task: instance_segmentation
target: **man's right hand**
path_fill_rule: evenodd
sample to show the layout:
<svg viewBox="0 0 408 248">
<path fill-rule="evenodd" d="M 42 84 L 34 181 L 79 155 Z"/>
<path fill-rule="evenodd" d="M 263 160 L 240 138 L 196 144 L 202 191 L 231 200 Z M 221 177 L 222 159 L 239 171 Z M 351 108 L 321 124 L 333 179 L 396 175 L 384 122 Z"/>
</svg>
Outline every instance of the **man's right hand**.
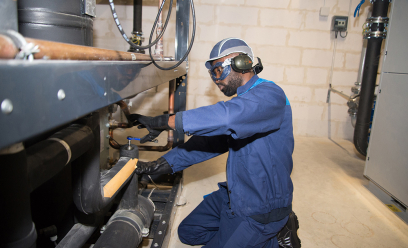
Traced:
<svg viewBox="0 0 408 248">
<path fill-rule="evenodd" d="M 150 175 L 161 174 L 166 174 L 173 173 L 173 170 L 166 160 L 162 157 L 161 157 L 157 160 L 148 162 L 138 161 L 136 170 L 135 171 L 136 174 L 146 174 Z"/>
<path fill-rule="evenodd" d="M 132 114 L 128 117 L 132 122 L 133 127 L 134 126 L 138 126 L 139 129 L 144 128 L 146 128 L 149 132 L 150 133 L 142 138 L 141 137 L 140 143 L 144 143 L 146 142 L 155 140 L 160 134 L 163 130 L 173 130 L 173 129 L 169 127 L 168 123 L 169 117 L 169 115 L 162 115 L 154 117 L 150 117 L 137 114 Z"/>
</svg>

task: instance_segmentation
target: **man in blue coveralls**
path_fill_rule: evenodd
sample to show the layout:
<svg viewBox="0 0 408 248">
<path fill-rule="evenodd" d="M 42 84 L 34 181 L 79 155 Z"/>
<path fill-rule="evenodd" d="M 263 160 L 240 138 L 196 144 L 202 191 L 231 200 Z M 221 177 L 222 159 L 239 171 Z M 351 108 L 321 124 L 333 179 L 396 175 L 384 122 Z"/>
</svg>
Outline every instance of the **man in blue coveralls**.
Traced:
<svg viewBox="0 0 408 248">
<path fill-rule="evenodd" d="M 149 117 L 135 114 L 131 116 L 135 124 L 148 129 L 149 134 L 142 138 L 141 143 L 154 140 L 164 130 L 174 130 L 193 136 L 185 143 L 176 147 L 156 161 L 137 163 L 136 174 L 161 174 L 172 173 L 183 170 L 190 166 L 207 160 L 229 151 L 226 170 L 227 182 L 218 183 L 219 189 L 208 196 L 181 223 L 178 230 L 180 240 L 184 243 L 192 245 L 206 245 L 203 247 L 300 247 L 300 241 L 297 235 L 298 223 L 297 217 L 292 211 L 293 186 L 290 176 L 293 166 L 292 156 L 294 145 L 291 107 L 282 89 L 274 83 L 260 78 L 256 74 L 262 70 L 262 64 L 253 65 L 253 51 L 243 40 L 236 38 L 227 38 L 217 43 L 212 50 L 205 64 L 213 81 L 226 96 L 238 95 L 227 101 L 174 114 Z"/>
</svg>

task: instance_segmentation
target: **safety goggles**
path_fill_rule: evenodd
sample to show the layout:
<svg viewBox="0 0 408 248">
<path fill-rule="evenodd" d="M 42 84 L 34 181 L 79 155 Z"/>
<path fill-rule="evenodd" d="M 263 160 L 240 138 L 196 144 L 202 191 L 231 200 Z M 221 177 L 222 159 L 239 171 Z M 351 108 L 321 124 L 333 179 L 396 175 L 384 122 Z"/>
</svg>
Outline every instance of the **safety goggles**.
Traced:
<svg viewBox="0 0 408 248">
<path fill-rule="evenodd" d="M 211 77 L 214 82 L 221 80 L 223 80 L 230 74 L 231 70 L 231 58 L 227 58 L 224 62 L 218 62 L 211 67 L 208 71 Z"/>
</svg>

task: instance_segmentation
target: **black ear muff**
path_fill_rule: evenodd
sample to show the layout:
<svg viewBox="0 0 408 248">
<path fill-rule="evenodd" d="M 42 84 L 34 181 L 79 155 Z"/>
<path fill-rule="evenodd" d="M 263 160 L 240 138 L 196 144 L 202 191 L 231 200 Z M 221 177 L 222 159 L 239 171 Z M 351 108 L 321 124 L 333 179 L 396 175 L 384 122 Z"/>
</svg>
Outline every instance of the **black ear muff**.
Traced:
<svg viewBox="0 0 408 248">
<path fill-rule="evenodd" d="M 231 62 L 231 66 L 234 71 L 242 73 L 246 73 L 251 71 L 252 69 L 253 62 L 251 58 L 248 55 L 244 54 L 240 54 L 232 59 Z"/>
</svg>

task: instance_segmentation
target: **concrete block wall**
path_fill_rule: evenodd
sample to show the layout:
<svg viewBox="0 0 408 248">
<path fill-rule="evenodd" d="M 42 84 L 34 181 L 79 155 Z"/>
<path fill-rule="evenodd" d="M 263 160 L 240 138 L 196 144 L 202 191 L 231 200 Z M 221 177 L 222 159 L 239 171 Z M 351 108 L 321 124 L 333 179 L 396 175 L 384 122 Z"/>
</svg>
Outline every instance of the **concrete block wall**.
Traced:
<svg viewBox="0 0 408 248">
<path fill-rule="evenodd" d="M 238 37 L 243 39 L 252 47 L 254 54 L 262 59 L 264 70 L 259 76 L 273 81 L 283 88 L 292 105 L 294 130 L 295 135 L 312 136 L 352 139 L 354 129 L 351 124 L 345 99 L 332 92 L 330 105 L 326 103 L 327 93 L 329 87 L 334 46 L 337 41 L 331 85 L 347 94 L 351 93 L 350 89 L 357 80 L 363 42 L 362 35 L 362 27 L 372 5 L 367 1 L 362 7 L 359 17 L 352 17 L 355 8 L 361 0 L 282 0 L 278 1 L 264 0 L 195 0 L 197 27 L 195 42 L 189 57 L 189 76 L 187 108 L 191 109 L 228 100 L 211 81 L 204 63 L 215 43 L 226 37 Z M 107 4 L 97 4 L 97 17 L 94 23 L 94 46 L 119 50 L 127 50 L 129 46 L 122 40 L 114 24 Z M 168 91 L 164 85 L 138 95 L 131 111 L 152 115 L 160 114 L 167 109 L 166 100 Z M 329 31 L 333 15 L 349 15 L 348 34 L 346 38 L 339 37 L 335 40 L 333 32 Z M 157 1 L 144 1 L 143 14 L 143 30 L 147 39 L 157 12 Z M 167 32 L 164 37 L 164 55 L 174 55 L 175 19 L 175 3 L 172 17 Z M 132 1 L 123 5 L 117 5 L 116 9 L 123 26 L 129 33 L 132 29 Z M 327 18 L 319 16 L 320 7 L 330 7 L 330 14 Z"/>
</svg>

